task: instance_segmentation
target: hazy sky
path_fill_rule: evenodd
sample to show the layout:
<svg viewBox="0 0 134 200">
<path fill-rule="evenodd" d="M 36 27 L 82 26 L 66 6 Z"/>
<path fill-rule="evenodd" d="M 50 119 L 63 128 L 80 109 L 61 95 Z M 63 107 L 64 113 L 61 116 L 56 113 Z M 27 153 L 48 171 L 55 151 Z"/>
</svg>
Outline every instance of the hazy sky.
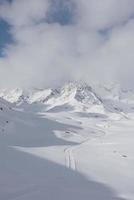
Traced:
<svg viewBox="0 0 134 200">
<path fill-rule="evenodd" d="M 134 84 L 134 52 L 134 0 L 0 0 L 0 87 L 17 87 L 21 86 L 26 87 L 34 86 L 39 87 L 46 87 L 60 84 L 68 80 L 82 80 L 90 83 L 95 82 L 120 82 L 121 84 L 133 86 Z"/>
</svg>

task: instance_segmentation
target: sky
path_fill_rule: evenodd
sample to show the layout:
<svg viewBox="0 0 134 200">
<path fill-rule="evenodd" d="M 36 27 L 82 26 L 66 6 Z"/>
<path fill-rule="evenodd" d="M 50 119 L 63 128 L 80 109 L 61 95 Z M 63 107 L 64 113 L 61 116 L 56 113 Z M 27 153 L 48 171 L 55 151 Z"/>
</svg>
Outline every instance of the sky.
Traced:
<svg viewBox="0 0 134 200">
<path fill-rule="evenodd" d="M 134 58 L 133 54 L 134 50 L 134 0 L 87 0 L 27 0 L 0 0 L 0 87 L 51 87 L 62 84 L 67 81 L 83 81 L 90 84 L 95 83 L 107 84 L 110 83 L 119 83 L 123 86 L 134 87 L 134 82 L 133 78 L 134 70 Z"/>
</svg>

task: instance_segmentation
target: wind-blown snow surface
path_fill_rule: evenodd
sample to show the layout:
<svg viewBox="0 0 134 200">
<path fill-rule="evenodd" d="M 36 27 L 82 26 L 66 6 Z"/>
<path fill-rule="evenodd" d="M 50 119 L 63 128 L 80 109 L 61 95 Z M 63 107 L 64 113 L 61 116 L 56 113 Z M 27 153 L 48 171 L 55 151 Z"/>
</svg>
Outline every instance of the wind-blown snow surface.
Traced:
<svg viewBox="0 0 134 200">
<path fill-rule="evenodd" d="M 113 85 L 108 87 L 97 86 L 91 87 L 85 84 L 70 83 L 61 88 L 42 90 L 34 89 L 25 91 L 21 89 L 7 90 L 5 89 L 0 91 L 0 189 L 0 200 L 58 200 L 114 200 L 134 200 L 134 174 L 133 172 L 134 166 L 134 98 L 133 91 L 125 90 Z"/>
</svg>

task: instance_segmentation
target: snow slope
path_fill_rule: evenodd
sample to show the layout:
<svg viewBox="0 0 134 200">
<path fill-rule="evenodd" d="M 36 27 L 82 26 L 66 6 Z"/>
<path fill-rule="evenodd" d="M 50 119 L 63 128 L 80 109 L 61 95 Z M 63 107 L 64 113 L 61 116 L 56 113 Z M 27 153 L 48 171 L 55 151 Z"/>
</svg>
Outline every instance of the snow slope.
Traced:
<svg viewBox="0 0 134 200">
<path fill-rule="evenodd" d="M 133 112 L 134 108 L 133 95 L 133 91 L 124 91 L 118 86 L 108 88 L 100 86 L 95 86 L 91 87 L 84 83 L 70 83 L 60 88 L 52 89 L 32 89 L 27 90 L 17 89 L 9 90 L 5 89 L 0 92 L 1 99 L 0 100 L 0 199 L 5 200 L 69 200 L 90 200 L 134 200 L 134 175 L 133 171 L 134 165 L 133 145 L 134 137 L 134 117 Z"/>
</svg>

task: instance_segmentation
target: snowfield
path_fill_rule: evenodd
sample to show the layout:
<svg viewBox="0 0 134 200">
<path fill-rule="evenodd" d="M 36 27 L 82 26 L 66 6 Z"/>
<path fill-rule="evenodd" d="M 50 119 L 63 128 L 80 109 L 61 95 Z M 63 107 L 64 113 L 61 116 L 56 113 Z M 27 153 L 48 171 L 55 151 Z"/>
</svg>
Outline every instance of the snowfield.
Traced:
<svg viewBox="0 0 134 200">
<path fill-rule="evenodd" d="M 17 89 L 10 90 L 4 89 L 0 91 L 0 185 L 0 200 L 94 200 L 134 200 L 134 102 L 134 92 L 130 90 L 125 90 L 115 85 L 111 85 L 106 87 L 100 86 L 95 86 L 91 87 L 84 83 L 70 83 L 61 88 L 41 90 L 43 89 L 31 89 L 27 90 Z"/>
</svg>

